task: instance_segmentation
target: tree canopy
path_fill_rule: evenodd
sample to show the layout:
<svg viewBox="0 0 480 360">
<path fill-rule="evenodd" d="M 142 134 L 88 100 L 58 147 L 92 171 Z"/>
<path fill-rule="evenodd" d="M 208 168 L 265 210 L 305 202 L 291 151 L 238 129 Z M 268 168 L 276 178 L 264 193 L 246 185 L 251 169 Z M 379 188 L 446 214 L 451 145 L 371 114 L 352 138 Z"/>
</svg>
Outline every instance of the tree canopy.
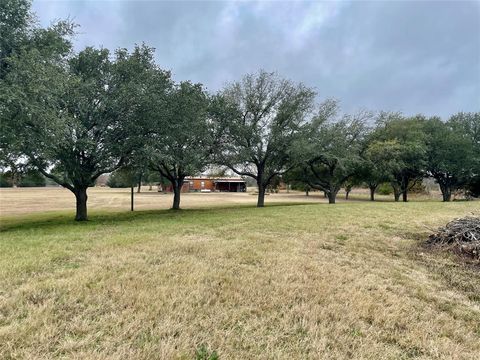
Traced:
<svg viewBox="0 0 480 360">
<path fill-rule="evenodd" d="M 222 103 L 227 109 L 217 110 L 213 117 L 221 139 L 216 158 L 218 163 L 226 166 L 238 175 L 251 177 L 256 181 L 258 188 L 258 207 L 264 207 L 265 190 L 274 177 L 284 173 L 291 167 L 291 147 L 293 142 L 312 109 L 315 92 L 301 84 L 295 84 L 290 81 L 280 78 L 275 73 L 261 72 L 245 75 L 241 81 L 230 84 L 222 91 L 221 96 L 226 100 Z"/>
</svg>

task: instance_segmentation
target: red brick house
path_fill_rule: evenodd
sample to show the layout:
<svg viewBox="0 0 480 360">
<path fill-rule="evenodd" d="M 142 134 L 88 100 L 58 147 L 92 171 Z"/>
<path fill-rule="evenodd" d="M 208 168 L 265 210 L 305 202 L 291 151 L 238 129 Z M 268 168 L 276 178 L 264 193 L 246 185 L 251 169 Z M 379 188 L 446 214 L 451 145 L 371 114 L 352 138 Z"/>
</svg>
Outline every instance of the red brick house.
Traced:
<svg viewBox="0 0 480 360">
<path fill-rule="evenodd" d="M 182 192 L 246 192 L 246 184 L 245 180 L 239 177 L 186 177 L 184 183 L 182 187 Z M 165 186 L 165 191 L 169 192 L 173 191 L 171 185 Z"/>
</svg>

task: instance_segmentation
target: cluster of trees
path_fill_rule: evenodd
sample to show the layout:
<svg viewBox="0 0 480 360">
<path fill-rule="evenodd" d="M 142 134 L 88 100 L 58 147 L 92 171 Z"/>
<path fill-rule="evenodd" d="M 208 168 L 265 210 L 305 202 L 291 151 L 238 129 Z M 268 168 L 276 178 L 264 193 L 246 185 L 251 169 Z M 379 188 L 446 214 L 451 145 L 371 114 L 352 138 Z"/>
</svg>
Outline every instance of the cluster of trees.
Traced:
<svg viewBox="0 0 480 360">
<path fill-rule="evenodd" d="M 132 179 L 153 172 L 170 182 L 174 191 L 173 209 L 180 208 L 180 193 L 185 177 L 195 175 L 212 165 L 222 166 L 239 175 L 253 178 L 258 186 L 258 207 L 264 206 L 265 189 L 281 177 L 324 191 L 332 204 L 341 188 L 364 182 L 371 190 L 372 198 L 379 184 L 390 181 L 395 191 L 395 199 L 407 200 L 409 189 L 424 176 L 432 176 L 438 181 L 446 202 L 454 189 L 473 185 L 480 175 L 480 113 L 459 113 L 445 122 L 438 118 L 405 117 L 401 114 L 360 112 L 353 115 L 342 114 L 336 101 L 330 100 L 317 105 L 315 92 L 311 89 L 263 71 L 245 76 L 215 94 L 208 93 L 201 84 L 173 81 L 170 72 L 161 69 L 155 62 L 153 49 L 145 45 L 137 46 L 131 52 L 121 48 L 112 53 L 105 49 L 87 48 L 79 52 L 73 52 L 71 41 L 75 28 L 72 23 L 61 21 L 45 29 L 35 24 L 28 0 L 7 0 L 0 4 L 0 161 L 11 171 L 26 164 L 74 193 L 77 205 L 76 220 L 87 220 L 87 190 L 101 174 L 127 169 Z"/>
</svg>

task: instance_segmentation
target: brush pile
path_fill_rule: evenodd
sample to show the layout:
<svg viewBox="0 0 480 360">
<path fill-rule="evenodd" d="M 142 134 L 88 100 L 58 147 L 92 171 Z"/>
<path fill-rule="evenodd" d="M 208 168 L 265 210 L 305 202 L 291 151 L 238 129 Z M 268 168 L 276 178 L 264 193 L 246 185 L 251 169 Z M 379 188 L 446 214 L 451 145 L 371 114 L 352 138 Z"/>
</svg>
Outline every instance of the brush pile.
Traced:
<svg viewBox="0 0 480 360">
<path fill-rule="evenodd" d="M 453 251 L 458 254 L 480 261 L 480 217 L 472 216 L 467 216 L 467 217 L 456 219 L 450 222 L 444 227 L 439 228 L 436 232 L 429 236 L 428 244 L 436 245 L 451 249 Z"/>
</svg>

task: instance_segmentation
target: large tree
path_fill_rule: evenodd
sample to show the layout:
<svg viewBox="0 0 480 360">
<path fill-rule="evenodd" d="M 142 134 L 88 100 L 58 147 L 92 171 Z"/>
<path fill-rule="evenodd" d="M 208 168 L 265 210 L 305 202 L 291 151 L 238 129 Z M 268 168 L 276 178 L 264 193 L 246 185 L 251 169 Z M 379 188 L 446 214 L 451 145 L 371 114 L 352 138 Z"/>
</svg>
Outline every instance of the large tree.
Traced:
<svg viewBox="0 0 480 360">
<path fill-rule="evenodd" d="M 137 100 L 149 92 L 146 88 L 151 71 L 155 66 L 152 61 L 151 49 L 137 46 L 131 55 L 122 50 L 118 51 L 115 58 L 111 60 L 108 50 L 88 48 L 75 55 L 48 60 L 35 51 L 26 52 L 12 62 L 12 70 L 7 79 L 12 101 L 19 108 L 16 136 L 22 140 L 21 151 L 35 167 L 46 176 L 71 191 L 76 196 L 76 221 L 87 220 L 87 188 L 94 185 L 96 180 L 101 174 L 111 172 L 123 164 L 126 156 L 132 149 L 127 149 L 130 144 L 128 130 L 142 114 L 141 104 Z"/>
<path fill-rule="evenodd" d="M 471 144 L 473 152 L 470 159 L 471 160 L 472 172 L 470 177 L 466 181 L 465 187 L 468 193 L 469 194 L 477 197 L 480 196 L 480 112 L 461 112 L 456 114 L 455 114 L 448 120 L 447 124 L 456 134 L 460 135 Z"/>
<path fill-rule="evenodd" d="M 473 175 L 475 170 L 475 160 L 473 144 L 461 129 L 456 129 L 449 123 L 444 123 L 438 118 L 432 118 L 425 122 L 425 130 L 427 147 L 426 158 L 426 167 L 428 174 L 436 180 L 440 187 L 442 193 L 443 201 L 451 201 L 451 196 L 453 191 L 465 185 Z"/>
<path fill-rule="evenodd" d="M 68 21 L 59 21 L 46 28 L 40 27 L 35 20 L 35 16 L 31 11 L 31 0 L 5 0 L 0 2 L 0 143 L 0 167 L 8 170 L 13 186 L 16 186 L 24 171 L 28 168 L 25 156 L 21 153 L 22 138 L 18 136 L 17 126 L 22 110 L 17 102 L 12 101 L 13 93 L 18 89 L 12 81 L 15 75 L 12 71 L 16 69 L 14 65 L 21 57 L 28 57 L 34 54 L 38 61 L 45 62 L 55 61 L 67 55 L 71 49 L 71 38 L 74 33 L 75 25 Z"/>
<path fill-rule="evenodd" d="M 296 143 L 295 150 L 297 159 L 302 160 L 305 173 L 304 177 L 312 188 L 324 191 L 331 205 L 335 203 L 338 191 L 357 174 L 362 163 L 361 152 L 366 129 L 366 122 L 371 114 L 367 112 L 361 112 L 352 116 L 339 114 L 338 104 L 334 101 L 327 101 L 321 105 L 318 115 L 306 126 L 302 136 Z"/>
<path fill-rule="evenodd" d="M 211 124 L 208 120 L 208 108 L 209 100 L 207 95 L 200 84 L 193 84 L 189 82 L 183 82 L 171 86 L 168 92 L 165 108 L 160 110 L 152 116 L 148 129 L 146 151 L 149 155 L 149 163 L 151 168 L 157 171 L 172 184 L 174 195 L 172 209 L 176 210 L 180 209 L 180 202 L 181 190 L 186 176 L 192 176 L 202 172 L 211 161 L 213 139 L 212 134 Z"/>
<path fill-rule="evenodd" d="M 235 82 L 226 86 L 219 96 L 224 100 L 216 98 L 216 105 L 222 104 L 224 108 L 215 107 L 212 116 L 221 139 L 218 149 L 216 161 L 220 164 L 226 166 L 238 175 L 251 177 L 256 181 L 258 188 L 258 207 L 264 207 L 265 190 L 274 178 L 288 170 L 291 165 L 291 146 L 312 108 L 315 93 L 301 84 L 295 84 L 287 80 L 279 78 L 275 73 L 261 72 L 244 76 L 241 81 Z"/>
</svg>

